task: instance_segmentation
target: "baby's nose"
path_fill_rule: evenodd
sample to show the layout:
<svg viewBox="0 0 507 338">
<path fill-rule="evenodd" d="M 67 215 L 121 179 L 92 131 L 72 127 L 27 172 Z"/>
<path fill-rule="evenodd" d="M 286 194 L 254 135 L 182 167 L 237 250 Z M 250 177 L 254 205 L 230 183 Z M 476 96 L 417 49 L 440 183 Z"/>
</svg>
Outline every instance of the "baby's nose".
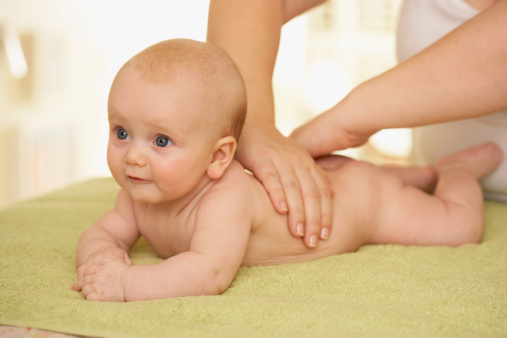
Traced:
<svg viewBox="0 0 507 338">
<path fill-rule="evenodd" d="M 135 144 L 135 142 L 132 142 L 129 146 L 125 159 L 127 164 L 133 165 L 137 165 L 143 167 L 147 164 L 147 162 L 145 154 L 143 148 L 139 145 Z"/>
</svg>

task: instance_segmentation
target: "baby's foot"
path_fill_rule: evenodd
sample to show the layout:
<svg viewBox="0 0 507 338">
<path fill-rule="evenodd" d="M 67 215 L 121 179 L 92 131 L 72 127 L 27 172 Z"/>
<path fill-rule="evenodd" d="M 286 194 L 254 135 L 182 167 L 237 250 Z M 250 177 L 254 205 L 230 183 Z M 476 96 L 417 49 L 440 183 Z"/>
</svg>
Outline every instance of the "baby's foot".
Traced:
<svg viewBox="0 0 507 338">
<path fill-rule="evenodd" d="M 469 148 L 457 153 L 448 156 L 441 159 L 435 166 L 438 173 L 441 174 L 448 170 L 461 168 L 469 170 L 477 179 L 479 179 L 494 171 L 501 163 L 504 157 L 502 151 L 498 145 L 492 142 L 489 142 L 482 145 Z"/>
</svg>

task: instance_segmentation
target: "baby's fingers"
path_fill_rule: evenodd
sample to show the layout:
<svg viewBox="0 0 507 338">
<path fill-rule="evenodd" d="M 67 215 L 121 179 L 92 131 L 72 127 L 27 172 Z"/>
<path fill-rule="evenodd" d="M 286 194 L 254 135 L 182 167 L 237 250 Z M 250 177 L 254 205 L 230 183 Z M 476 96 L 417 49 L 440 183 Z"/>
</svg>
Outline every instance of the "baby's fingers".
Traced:
<svg viewBox="0 0 507 338">
<path fill-rule="evenodd" d="M 84 264 L 85 265 L 81 265 L 78 269 L 78 280 L 83 279 L 85 275 L 88 268 L 88 265 Z"/>
<path fill-rule="evenodd" d="M 97 298 L 93 296 L 93 295 L 97 293 L 97 288 L 93 281 L 93 280 L 92 276 L 87 276 L 84 281 L 83 284 L 84 284 L 81 290 L 83 296 L 88 300 L 98 300 Z"/>
<path fill-rule="evenodd" d="M 96 291 L 92 291 L 85 296 L 86 300 L 91 301 L 106 301 L 106 299 L 97 292 Z"/>
<path fill-rule="evenodd" d="M 129 257 L 127 253 L 125 253 L 124 260 L 125 264 L 129 265 L 129 266 L 133 265 L 133 263 L 131 259 Z"/>
<path fill-rule="evenodd" d="M 74 291 L 81 291 L 81 287 L 79 283 L 79 281 L 74 283 L 73 283 L 71 287 L 71 290 Z"/>
<path fill-rule="evenodd" d="M 87 265 L 81 265 L 78 269 L 78 281 L 72 284 L 71 289 L 71 290 L 76 291 L 81 291 L 83 284 L 82 286 L 82 281 L 85 275 L 86 271 L 88 267 Z"/>
<path fill-rule="evenodd" d="M 71 289 L 74 291 L 82 291 L 84 296 L 84 287 L 88 284 L 92 283 L 92 276 L 90 275 L 86 276 L 81 278 L 71 286 Z"/>
</svg>

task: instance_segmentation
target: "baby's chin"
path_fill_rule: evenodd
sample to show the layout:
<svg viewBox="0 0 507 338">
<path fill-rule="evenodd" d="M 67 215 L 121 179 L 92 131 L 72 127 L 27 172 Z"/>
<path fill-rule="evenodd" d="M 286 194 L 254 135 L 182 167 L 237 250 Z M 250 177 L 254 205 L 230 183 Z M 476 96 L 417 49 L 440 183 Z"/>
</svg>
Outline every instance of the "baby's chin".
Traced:
<svg viewBox="0 0 507 338">
<path fill-rule="evenodd" d="M 164 202 L 159 197 L 157 193 L 150 187 L 147 184 L 143 185 L 119 184 L 122 189 L 126 191 L 135 203 L 142 204 L 159 204 Z"/>
<path fill-rule="evenodd" d="M 151 205 L 160 204 L 165 202 L 153 194 L 147 194 L 131 193 L 131 192 L 127 190 L 127 191 L 131 197 L 134 202 L 140 204 L 147 204 Z"/>
<path fill-rule="evenodd" d="M 162 193 L 158 191 L 145 191 L 141 193 L 137 192 L 131 192 L 127 190 L 133 201 L 138 204 L 153 205 L 161 205 L 173 202 L 175 201 Z"/>
<path fill-rule="evenodd" d="M 132 197 L 132 198 L 135 203 L 142 204 L 150 204 L 148 205 L 158 204 L 157 201 L 152 198 L 134 197 Z"/>
</svg>

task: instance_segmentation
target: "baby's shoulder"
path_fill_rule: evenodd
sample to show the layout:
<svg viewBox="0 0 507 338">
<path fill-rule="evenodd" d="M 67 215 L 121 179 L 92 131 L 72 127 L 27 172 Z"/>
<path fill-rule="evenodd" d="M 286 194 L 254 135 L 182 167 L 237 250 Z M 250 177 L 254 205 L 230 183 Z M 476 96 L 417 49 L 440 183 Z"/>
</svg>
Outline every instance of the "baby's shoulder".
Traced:
<svg viewBox="0 0 507 338">
<path fill-rule="evenodd" d="M 196 224 L 207 223 L 210 219 L 217 220 L 221 220 L 235 218 L 239 217 L 249 223 L 253 216 L 254 205 L 256 204 L 257 194 L 255 190 L 255 186 L 250 180 L 255 178 L 245 172 L 242 166 L 233 165 L 229 167 L 225 174 L 213 183 L 213 184 L 200 198 L 197 207 L 194 209 L 196 213 Z"/>
<path fill-rule="evenodd" d="M 241 164 L 237 161 L 233 161 L 222 177 L 215 182 L 212 188 L 208 191 L 207 195 L 208 199 L 215 199 L 219 198 L 227 199 L 231 199 L 230 203 L 234 204 L 237 203 L 242 203 L 247 199 L 252 198 L 256 193 L 257 188 L 256 187 L 259 183 L 251 174 L 247 173 Z"/>
<path fill-rule="evenodd" d="M 235 184 L 244 189 L 243 185 L 252 185 L 253 181 L 257 181 L 254 177 L 250 172 L 246 171 L 244 167 L 237 161 L 233 160 L 221 178 L 221 182 L 227 184 Z"/>
</svg>

